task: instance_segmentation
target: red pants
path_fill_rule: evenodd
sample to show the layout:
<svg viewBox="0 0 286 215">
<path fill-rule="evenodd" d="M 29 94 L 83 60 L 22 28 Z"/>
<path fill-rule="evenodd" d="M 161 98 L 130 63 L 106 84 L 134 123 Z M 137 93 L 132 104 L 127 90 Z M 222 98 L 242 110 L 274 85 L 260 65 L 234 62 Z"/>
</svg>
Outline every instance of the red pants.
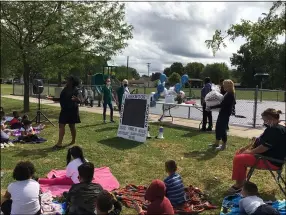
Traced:
<svg viewBox="0 0 286 215">
<path fill-rule="evenodd" d="M 252 154 L 237 154 L 234 156 L 233 163 L 232 180 L 243 181 L 246 179 L 247 167 L 250 167 L 255 165 L 256 161 L 256 157 Z M 257 169 L 263 169 L 267 168 L 263 160 L 259 160 L 256 166 Z M 266 161 L 269 165 L 269 167 L 273 170 L 278 170 L 279 168 L 272 164 L 268 161 Z"/>
<path fill-rule="evenodd" d="M 74 184 L 72 180 L 70 180 L 72 179 L 65 176 L 64 177 L 54 178 L 50 179 L 42 178 L 38 180 L 39 184 L 57 185 L 72 185 Z"/>
</svg>

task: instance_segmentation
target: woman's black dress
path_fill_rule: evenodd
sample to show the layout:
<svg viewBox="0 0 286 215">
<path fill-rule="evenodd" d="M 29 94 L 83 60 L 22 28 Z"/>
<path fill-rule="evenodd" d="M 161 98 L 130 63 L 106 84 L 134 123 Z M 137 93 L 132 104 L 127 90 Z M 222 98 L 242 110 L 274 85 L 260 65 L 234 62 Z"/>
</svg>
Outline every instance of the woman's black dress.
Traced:
<svg viewBox="0 0 286 215">
<path fill-rule="evenodd" d="M 73 124 L 80 123 L 79 111 L 78 102 L 72 101 L 72 96 L 78 96 L 78 90 L 75 88 L 71 89 L 66 87 L 62 90 L 60 97 L 61 113 L 60 111 L 59 122 L 61 124 Z"/>
</svg>

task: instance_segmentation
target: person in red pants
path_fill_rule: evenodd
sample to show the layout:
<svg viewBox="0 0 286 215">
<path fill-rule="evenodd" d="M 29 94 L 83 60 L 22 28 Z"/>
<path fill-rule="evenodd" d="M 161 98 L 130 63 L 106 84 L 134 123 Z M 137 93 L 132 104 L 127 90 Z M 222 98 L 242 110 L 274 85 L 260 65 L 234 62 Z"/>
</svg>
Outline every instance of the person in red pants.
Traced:
<svg viewBox="0 0 286 215">
<path fill-rule="evenodd" d="M 88 162 L 84 157 L 82 149 L 78 146 L 74 146 L 68 150 L 67 159 L 66 176 L 57 178 L 50 178 L 52 179 L 42 178 L 38 179 L 39 184 L 58 185 L 69 185 L 78 184 L 79 182 L 78 175 L 79 177 L 78 168 L 78 167 L 84 163 Z"/>
<path fill-rule="evenodd" d="M 282 112 L 276 110 L 272 108 L 268 108 L 261 114 L 266 128 L 264 132 L 255 143 L 254 148 L 252 143 L 249 145 L 238 150 L 234 156 L 233 163 L 232 180 L 235 180 L 236 182 L 229 190 L 230 193 L 240 192 L 246 179 L 247 167 L 255 165 L 256 161 L 254 154 L 260 154 L 267 157 L 279 160 L 283 160 L 286 156 L 286 127 L 279 124 L 279 117 Z M 275 162 L 271 161 L 267 161 L 271 169 L 276 170 L 280 169 L 282 164 Z M 256 167 L 262 169 L 267 167 L 263 161 L 259 161 Z"/>
</svg>

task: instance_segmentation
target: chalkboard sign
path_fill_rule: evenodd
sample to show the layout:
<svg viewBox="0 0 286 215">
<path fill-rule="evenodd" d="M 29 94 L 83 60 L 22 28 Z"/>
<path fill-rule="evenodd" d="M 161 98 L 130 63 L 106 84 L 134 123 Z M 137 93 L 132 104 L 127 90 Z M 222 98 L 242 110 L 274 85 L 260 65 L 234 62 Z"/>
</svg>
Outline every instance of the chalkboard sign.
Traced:
<svg viewBox="0 0 286 215">
<path fill-rule="evenodd" d="M 124 102 L 121 109 L 120 118 L 120 122 L 117 136 L 120 137 L 140 142 L 145 142 L 148 132 L 148 119 L 150 102 L 149 95 L 139 94 L 128 94 L 130 95 L 126 95 Z"/>
</svg>

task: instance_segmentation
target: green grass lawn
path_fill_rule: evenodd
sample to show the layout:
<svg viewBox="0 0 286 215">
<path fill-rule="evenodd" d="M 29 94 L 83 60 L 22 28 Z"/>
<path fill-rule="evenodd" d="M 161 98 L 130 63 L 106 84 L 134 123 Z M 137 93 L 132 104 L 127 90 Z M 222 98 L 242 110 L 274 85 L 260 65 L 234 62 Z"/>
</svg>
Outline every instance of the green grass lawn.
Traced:
<svg viewBox="0 0 286 215">
<path fill-rule="evenodd" d="M 84 112 L 80 113 L 82 123 L 77 126 L 78 135 L 77 138 L 77 144 L 83 148 L 86 158 L 98 167 L 109 166 L 112 172 L 119 181 L 122 187 L 130 183 L 138 185 L 148 185 L 155 178 L 163 179 L 167 176 L 164 170 L 164 162 L 169 159 L 173 159 L 177 161 L 179 168 L 179 172 L 182 176 L 186 186 L 191 184 L 200 188 L 210 195 L 210 200 L 215 204 L 220 205 L 225 194 L 224 193 L 233 183 L 231 180 L 232 160 L 235 150 L 247 143 L 247 139 L 232 137 L 229 138 L 229 146 L 227 150 L 217 154 L 209 150 L 207 146 L 214 138 L 214 134 L 200 133 L 196 130 L 188 129 L 173 128 L 165 126 L 164 133 L 165 140 L 160 140 L 152 139 L 143 144 L 122 139 L 116 137 L 117 129 L 117 124 L 102 124 L 102 119 L 101 115 Z M 41 137 L 48 139 L 48 142 L 36 145 L 18 145 L 1 150 L 1 169 L 5 172 L 4 176 L 1 180 L 1 193 L 3 194 L 9 183 L 12 182 L 12 171 L 18 161 L 23 160 L 31 160 L 36 167 L 38 176 L 43 177 L 52 169 L 64 169 L 67 149 L 52 152 L 51 147 L 57 142 L 58 132 L 57 128 L 47 124 L 45 130 L 41 133 Z M 266 199 L 283 198 L 283 196 L 275 182 L 267 171 L 258 171 L 253 176 L 252 181 L 258 184 L 261 193 Z M 22 102 L 15 100 L 2 98 L 1 103 L 8 115 L 14 110 L 22 111 Z M 56 124 L 59 113 L 59 108 L 52 107 L 43 105 L 42 111 Z M 156 135 L 158 131 L 159 125 L 151 125 L 151 135 Z M 36 108 L 36 104 L 31 104 L 30 118 L 35 115 Z M 123 214 L 135 214 L 134 210 L 124 208 Z M 66 137 L 63 143 L 68 144 L 70 141 L 70 135 L 67 129 Z M 207 211 L 202 214 L 219 214 L 218 210 L 213 211 Z"/>
<path fill-rule="evenodd" d="M 13 85 L 11 84 L 1 84 L 1 95 L 9 95 L 13 93 Z"/>
</svg>

